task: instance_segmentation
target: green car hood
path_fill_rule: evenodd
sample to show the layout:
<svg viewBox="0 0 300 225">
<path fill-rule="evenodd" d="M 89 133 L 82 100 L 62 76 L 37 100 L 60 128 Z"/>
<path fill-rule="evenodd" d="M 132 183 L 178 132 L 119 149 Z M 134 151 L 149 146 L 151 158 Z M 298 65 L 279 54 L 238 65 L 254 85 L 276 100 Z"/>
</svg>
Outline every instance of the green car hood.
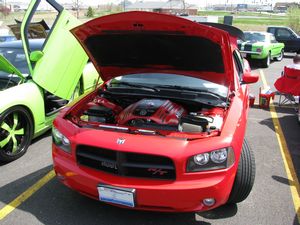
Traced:
<svg viewBox="0 0 300 225">
<path fill-rule="evenodd" d="M 24 79 L 24 77 L 20 71 L 7 60 L 4 56 L 0 55 L 0 70 L 6 72 L 10 74 L 14 74 L 18 75 L 21 79 Z"/>
</svg>

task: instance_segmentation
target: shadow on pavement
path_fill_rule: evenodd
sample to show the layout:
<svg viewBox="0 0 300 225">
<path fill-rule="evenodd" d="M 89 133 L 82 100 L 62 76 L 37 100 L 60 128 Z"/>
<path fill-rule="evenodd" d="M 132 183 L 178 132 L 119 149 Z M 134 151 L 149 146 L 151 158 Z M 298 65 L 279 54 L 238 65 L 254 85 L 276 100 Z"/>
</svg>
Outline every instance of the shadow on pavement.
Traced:
<svg viewBox="0 0 300 225">
<path fill-rule="evenodd" d="M 282 107 L 276 107 L 276 111 L 278 114 L 278 119 L 284 135 L 285 139 L 293 164 L 296 174 L 299 181 L 300 175 L 300 127 L 298 123 L 296 114 L 295 113 L 295 109 L 292 107 L 288 108 Z M 273 174 L 272 178 L 277 181 L 286 185 L 290 185 L 290 182 L 293 186 L 293 182 L 286 178 L 274 175 Z M 272 121 L 272 117 L 267 119 L 263 120 L 259 124 L 265 125 L 275 132 L 274 125 Z M 299 222 L 297 214 L 300 214 L 299 208 L 294 220 L 293 225 L 299 225 L 300 221 Z M 300 190 L 297 190 L 298 194 L 300 194 Z"/>
<path fill-rule="evenodd" d="M 43 134 L 32 140 L 31 143 L 32 144 L 39 141 L 44 138 L 47 137 L 51 136 L 51 129 L 47 131 Z"/>
<path fill-rule="evenodd" d="M 295 53 L 285 53 L 284 56 L 284 58 L 293 59 L 295 55 Z"/>
<path fill-rule="evenodd" d="M 51 136 L 51 131 L 49 130 L 40 136 L 32 140 L 31 143 L 32 144 L 37 142 L 44 138 Z M 0 167 L 10 163 L 11 162 L 6 162 L 0 161 Z"/>
<path fill-rule="evenodd" d="M 8 184 L 1 187 L 0 188 L 0 201 L 5 204 L 7 204 L 11 201 L 13 200 L 19 195 L 25 191 L 45 175 L 52 169 L 52 165 L 50 165 L 46 167 L 37 171 Z"/>
<path fill-rule="evenodd" d="M 283 184 L 291 186 L 289 185 L 294 182 L 292 182 L 292 181 L 286 178 L 279 176 L 273 175 L 272 178 L 276 181 Z"/>
<path fill-rule="evenodd" d="M 107 225 L 111 224 L 115 225 L 122 224 L 135 225 L 133 224 L 144 225 L 157 225 L 161 224 L 168 225 L 183 224 L 196 225 L 210 225 L 210 223 L 202 220 L 209 219 L 220 219 L 234 216 L 237 212 L 237 205 L 226 205 L 217 209 L 204 213 L 166 213 L 156 212 L 138 211 L 120 208 L 108 205 L 81 195 L 76 192 L 69 189 L 61 184 L 56 179 L 52 179 L 17 208 L 28 213 L 38 219 L 41 223 L 50 225 L 55 224 L 88 224 Z M 0 188 L 0 198 L 1 204 L 8 204 L 19 195 L 44 176 L 52 169 L 51 165 L 12 182 Z M 10 224 L 14 217 L 14 211 L 2 220 L 6 224 Z M 26 216 L 24 221 L 19 224 L 26 224 Z"/>
<path fill-rule="evenodd" d="M 298 208 L 296 215 L 294 220 L 293 225 L 300 225 L 300 220 L 298 219 L 298 215 L 300 215 L 300 208 Z"/>
<path fill-rule="evenodd" d="M 7 162 L 0 161 L 0 167 L 7 164 L 9 163 Z"/>
<path fill-rule="evenodd" d="M 235 216 L 238 210 L 238 209 L 236 204 L 227 204 L 218 208 L 205 212 L 197 213 L 198 215 L 203 217 L 207 219 L 222 219 L 231 217 Z"/>
</svg>

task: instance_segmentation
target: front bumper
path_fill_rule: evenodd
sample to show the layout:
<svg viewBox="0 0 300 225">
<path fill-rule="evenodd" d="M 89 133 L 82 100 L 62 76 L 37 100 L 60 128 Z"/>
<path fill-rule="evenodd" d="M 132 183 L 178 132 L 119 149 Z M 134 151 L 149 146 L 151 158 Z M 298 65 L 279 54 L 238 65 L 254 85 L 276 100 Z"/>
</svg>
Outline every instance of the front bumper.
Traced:
<svg viewBox="0 0 300 225">
<path fill-rule="evenodd" d="M 246 57 L 252 59 L 265 59 L 267 56 L 267 54 L 263 52 L 249 51 L 239 51 L 242 53 L 243 57 Z"/>
<path fill-rule="evenodd" d="M 180 176 L 180 179 L 163 181 L 159 180 L 124 177 L 115 175 L 78 165 L 74 159 L 69 154 L 62 151 L 55 145 L 53 145 L 53 153 L 54 169 L 60 181 L 67 186 L 87 196 L 99 200 L 97 188 L 98 184 L 104 184 L 122 188 L 132 188 L 136 190 L 135 201 L 136 205 L 134 209 L 145 210 L 174 212 L 205 211 L 222 205 L 226 203 L 231 191 L 235 176 L 236 170 L 235 165 L 225 170 L 201 172 L 195 173 L 187 173 Z M 205 206 L 202 202 L 206 198 L 214 198 L 216 202 L 213 206 L 209 207 Z"/>
</svg>

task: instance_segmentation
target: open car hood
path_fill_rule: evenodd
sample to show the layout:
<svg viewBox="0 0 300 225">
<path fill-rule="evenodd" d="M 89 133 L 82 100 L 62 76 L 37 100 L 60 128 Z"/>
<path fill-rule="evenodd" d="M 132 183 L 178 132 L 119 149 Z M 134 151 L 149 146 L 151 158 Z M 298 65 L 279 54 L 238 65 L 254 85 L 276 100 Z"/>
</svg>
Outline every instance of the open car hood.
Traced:
<svg viewBox="0 0 300 225">
<path fill-rule="evenodd" d="M 106 81 L 115 77 L 129 74 L 146 73 L 156 73 L 180 74 L 199 78 L 227 86 L 232 82 L 232 56 L 230 46 L 230 37 L 227 32 L 210 26 L 196 23 L 179 17 L 163 14 L 144 12 L 126 12 L 97 18 L 75 28 L 71 31 L 81 44 L 89 56 L 103 80 Z"/>
<path fill-rule="evenodd" d="M 10 74 L 14 74 L 18 75 L 21 79 L 24 79 L 24 77 L 22 73 L 13 65 L 7 60 L 4 56 L 0 55 L 0 70 L 6 72 Z"/>
</svg>

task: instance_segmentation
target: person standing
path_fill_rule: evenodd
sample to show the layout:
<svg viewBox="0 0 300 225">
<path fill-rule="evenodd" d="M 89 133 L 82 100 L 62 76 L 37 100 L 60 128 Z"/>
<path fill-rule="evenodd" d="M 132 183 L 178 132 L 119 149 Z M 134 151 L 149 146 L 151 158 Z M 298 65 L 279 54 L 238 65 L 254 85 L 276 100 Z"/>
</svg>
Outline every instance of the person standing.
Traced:
<svg viewBox="0 0 300 225">
<path fill-rule="evenodd" d="M 296 54 L 293 58 L 293 64 L 292 64 L 286 67 L 291 68 L 295 69 L 300 70 L 300 54 Z"/>
</svg>

